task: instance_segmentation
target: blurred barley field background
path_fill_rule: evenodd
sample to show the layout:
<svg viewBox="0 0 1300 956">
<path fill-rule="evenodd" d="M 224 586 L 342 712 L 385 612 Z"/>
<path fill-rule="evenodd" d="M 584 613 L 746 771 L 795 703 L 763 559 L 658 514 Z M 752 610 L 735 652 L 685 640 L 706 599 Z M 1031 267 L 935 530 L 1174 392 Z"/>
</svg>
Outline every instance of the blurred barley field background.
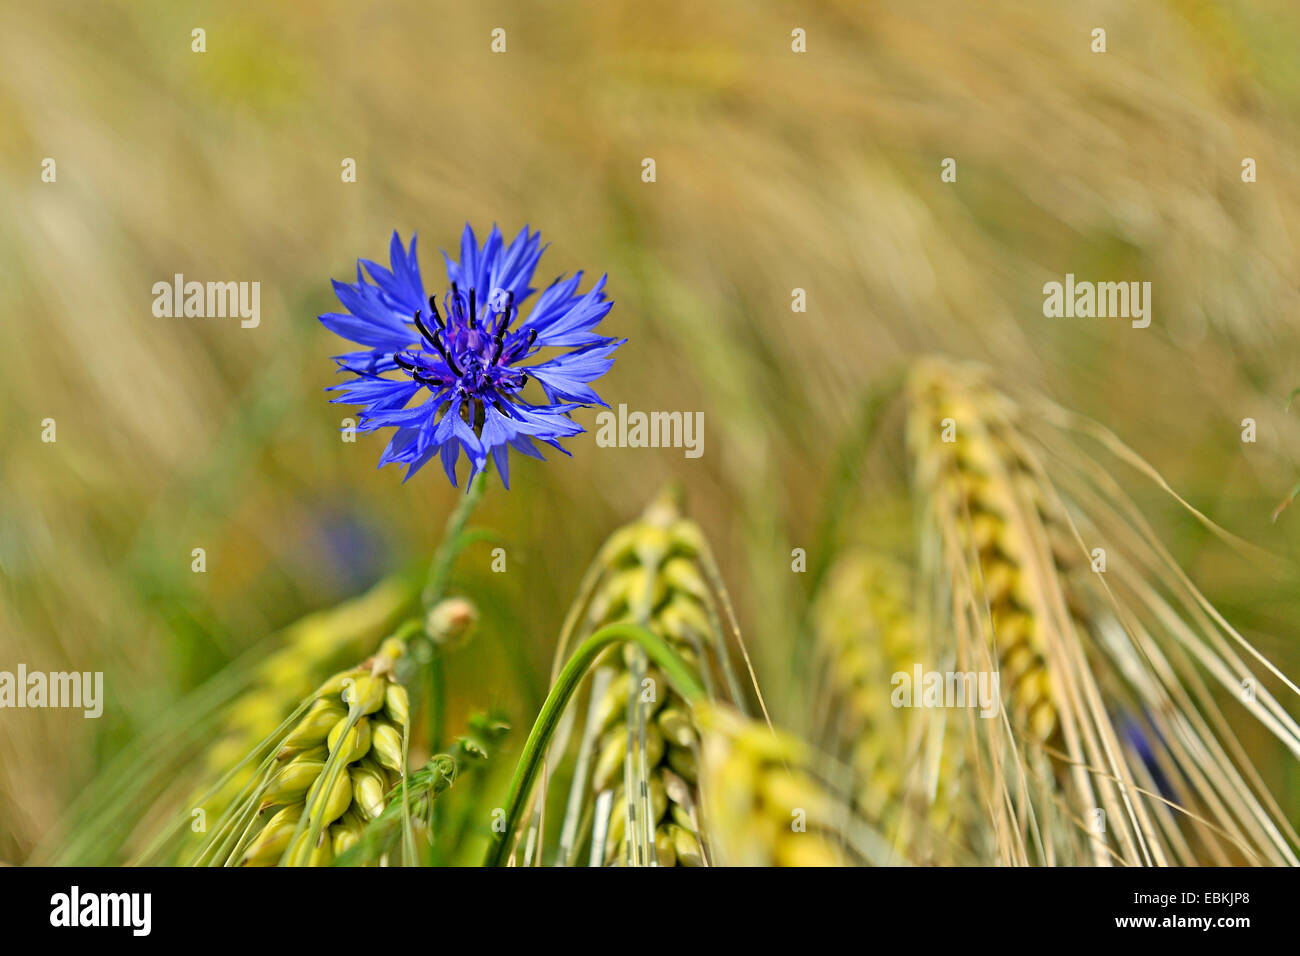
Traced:
<svg viewBox="0 0 1300 956">
<path fill-rule="evenodd" d="M 599 391 L 612 406 L 704 412 L 704 450 L 597 448 L 591 408 L 569 457 L 516 463 L 509 493 L 494 484 L 474 520 L 496 543 L 475 545 L 455 567 L 455 585 L 480 607 L 478 636 L 448 660 L 449 723 L 494 706 L 510 716 L 515 749 L 546 693 L 558 629 L 592 553 L 667 482 L 677 481 L 715 550 L 775 719 L 799 728 L 811 703 L 798 679 L 814 574 L 791 573 L 791 549 L 806 548 L 815 573 L 827 542 L 864 542 L 906 554 L 913 531 L 901 429 L 892 421 L 860 456 L 852 451 L 863 396 L 911 357 L 936 352 L 986 363 L 999 383 L 1033 389 L 1109 427 L 1209 519 L 1277 559 L 1246 561 L 1135 468 L 1113 472 L 1167 547 L 1223 614 L 1288 675 L 1300 674 L 1300 507 L 1272 515 L 1300 475 L 1300 409 L 1286 407 L 1300 380 L 1300 152 L 1300 16 L 1290 2 L 752 2 L 741 3 L 0 3 L 0 476 L 0 669 L 104 671 L 104 717 L 54 710 L 0 713 L 0 861 L 53 860 L 69 809 L 98 770 L 187 693 L 306 614 L 341 603 L 391 574 L 418 575 L 460 495 L 430 468 L 403 487 L 395 470 L 375 470 L 382 439 L 339 440 L 343 408 L 325 400 L 339 343 L 314 317 L 334 307 L 329 278 L 350 279 L 358 257 L 382 259 L 392 230 L 420 232 L 425 276 L 437 275 L 436 249 L 454 250 L 462 226 L 542 229 L 545 273 L 607 272 L 614 310 L 601 329 L 629 339 Z M 1043 317 L 1042 285 L 1064 277 L 1152 282 L 1153 323 Z M 261 321 L 154 317 L 152 285 L 179 272 L 188 279 L 261 282 Z M 1300 772 L 1279 742 L 1246 726 L 1242 740 L 1293 824 L 1300 816 Z M 490 571 L 491 546 L 508 552 L 507 573 Z M 1090 52 L 1092 28 L 1107 29 L 1108 52 Z M 807 30 L 807 53 L 791 52 L 791 29 Z M 944 157 L 957 159 L 957 182 L 939 181 Z M 1258 182 L 1241 182 L 1242 158 L 1257 160 Z M 357 183 L 340 182 L 342 159 L 356 159 Z M 1242 419 L 1258 421 L 1258 442 L 1242 443 Z M 192 28 L 206 29 L 206 53 L 191 53 Z M 207 573 L 190 571 L 195 547 L 207 550 Z M 41 182 L 43 158 L 57 160 L 57 182 Z M 793 289 L 806 290 L 807 313 L 791 312 Z M 496 27 L 506 29 L 507 52 L 489 49 Z M 41 442 L 44 419 L 56 420 L 57 442 Z M 656 182 L 641 180 L 645 157 L 656 160 Z"/>
</svg>

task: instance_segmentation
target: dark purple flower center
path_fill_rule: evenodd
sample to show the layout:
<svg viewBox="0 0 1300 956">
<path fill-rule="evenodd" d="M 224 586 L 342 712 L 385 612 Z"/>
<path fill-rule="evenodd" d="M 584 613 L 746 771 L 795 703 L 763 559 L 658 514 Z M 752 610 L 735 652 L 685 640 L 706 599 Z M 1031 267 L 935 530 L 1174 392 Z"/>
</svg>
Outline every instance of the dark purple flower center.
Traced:
<svg viewBox="0 0 1300 956">
<path fill-rule="evenodd" d="M 454 282 L 443 301 L 443 314 L 439 312 L 435 296 L 429 298 L 429 312 L 417 311 L 412 320 L 422 339 L 409 349 L 396 352 L 393 360 L 416 381 L 436 391 L 456 385 L 471 396 L 483 397 L 494 392 L 518 392 L 527 381 L 527 372 L 510 366 L 529 354 L 537 338 L 536 329 L 510 329 L 517 314 L 513 292 L 497 290 L 480 304 L 475 288 L 463 293 Z"/>
</svg>

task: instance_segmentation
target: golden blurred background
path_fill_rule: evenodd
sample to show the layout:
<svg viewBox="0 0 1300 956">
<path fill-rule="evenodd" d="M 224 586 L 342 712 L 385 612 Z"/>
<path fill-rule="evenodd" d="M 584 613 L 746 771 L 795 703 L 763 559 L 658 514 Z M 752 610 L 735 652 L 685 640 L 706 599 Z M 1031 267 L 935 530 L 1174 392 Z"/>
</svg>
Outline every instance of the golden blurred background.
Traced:
<svg viewBox="0 0 1300 956">
<path fill-rule="evenodd" d="M 794 721 L 800 690 L 787 679 L 809 587 L 790 567 L 791 548 L 811 546 L 865 390 L 907 356 L 934 351 L 987 361 L 1007 383 L 1029 385 L 1111 427 L 1215 522 L 1289 561 L 1268 576 L 1241 561 L 1136 472 L 1117 474 L 1193 578 L 1259 648 L 1295 676 L 1300 508 L 1270 516 L 1300 475 L 1300 410 L 1285 407 L 1300 382 L 1299 251 L 1290 224 L 1300 220 L 1300 14 L 1289 0 L 1145 2 L 726 2 L 327 3 L 105 2 L 0 5 L 0 477 L 0 669 L 103 670 L 108 703 L 99 721 L 64 711 L 0 711 L 0 861 L 25 861 L 99 766 L 177 698 L 278 628 L 426 559 L 457 496 L 433 465 L 404 487 L 394 469 L 375 469 L 384 439 L 339 440 L 343 408 L 325 400 L 340 342 L 314 318 L 335 308 L 329 278 L 351 279 L 357 257 L 385 260 L 391 230 L 420 232 L 424 277 L 432 290 L 465 222 L 514 234 L 528 222 L 551 243 L 537 276 L 607 272 L 615 308 L 601 330 L 629 338 L 598 390 L 614 406 L 704 412 L 705 450 L 597 448 L 592 409 L 577 416 L 591 430 L 545 463 L 516 460 L 509 493 L 494 482 L 476 519 L 508 550 L 508 573 L 492 574 L 484 545 L 460 561 L 456 582 L 482 605 L 480 636 L 451 663 L 452 717 L 500 703 L 526 728 L 545 690 L 555 635 L 586 564 L 603 538 L 669 480 L 679 481 L 718 553 L 777 715 Z M 830 516 L 848 536 L 894 544 L 910 533 L 899 436 L 892 434 L 859 478 L 851 508 Z M 1064 277 L 1153 283 L 1153 324 L 1043 317 L 1041 286 Z M 188 279 L 261 282 L 261 323 L 154 316 L 152 286 L 179 273 Z M 1296 818 L 1300 778 L 1264 749 L 1258 756 Z M 1258 443 L 1241 443 L 1243 418 L 1258 420 Z M 1256 159 L 1258 182 L 1242 183 L 1242 158 Z M 940 182 L 943 158 L 957 160 L 957 182 Z M 190 571 L 194 547 L 206 549 L 207 573 Z M 791 312 L 792 289 L 806 290 L 807 313 Z M 343 159 L 356 159 L 357 182 L 341 182 Z M 1107 30 L 1107 53 L 1091 52 L 1096 27 Z M 206 30 L 206 53 L 192 52 L 192 29 Z M 43 419 L 56 420 L 57 442 L 42 442 Z M 491 51 L 493 29 L 505 29 L 506 52 Z M 57 181 L 42 181 L 43 159 L 56 160 Z M 792 52 L 794 29 L 806 30 L 806 53 Z M 656 182 L 642 181 L 644 158 L 656 160 Z"/>
</svg>

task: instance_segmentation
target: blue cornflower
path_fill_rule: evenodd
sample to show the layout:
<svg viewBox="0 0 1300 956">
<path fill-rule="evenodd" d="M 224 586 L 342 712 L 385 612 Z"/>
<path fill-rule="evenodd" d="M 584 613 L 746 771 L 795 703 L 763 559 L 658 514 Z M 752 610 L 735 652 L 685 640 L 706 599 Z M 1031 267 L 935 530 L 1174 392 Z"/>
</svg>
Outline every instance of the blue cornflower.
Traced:
<svg viewBox="0 0 1300 956">
<path fill-rule="evenodd" d="M 592 331 L 614 305 L 604 294 L 605 275 L 584 294 L 577 291 L 583 273 L 557 279 L 536 298 L 527 317 L 519 322 L 520 307 L 537 291 L 529 285 L 544 249 L 539 234 L 525 227 L 508 246 L 495 225 L 481 248 L 467 223 L 462 236 L 459 263 L 444 253 L 448 283 L 440 311 L 436 296 L 427 296 L 417 260 L 415 235 L 406 250 L 395 231 L 390 244 L 390 269 L 368 260 L 358 260 L 356 283 L 333 282 L 334 289 L 346 312 L 319 315 L 325 327 L 365 348 L 335 357 L 340 370 L 356 376 L 330 388 L 342 393 L 331 401 L 363 406 L 356 429 L 364 433 L 389 426 L 397 429 L 379 461 L 407 466 L 406 480 L 437 454 L 453 486 L 461 449 L 470 461 L 470 480 L 485 467 L 490 453 L 507 488 L 509 448 L 540 459 L 534 438 L 567 454 L 558 441 L 585 431 L 569 415 L 582 405 L 606 405 L 588 384 L 611 368 L 613 351 L 627 340 L 604 337 Z M 538 382 L 546 403 L 532 403 L 523 396 L 529 378 Z M 535 365 L 522 364 L 546 346 L 567 350 Z"/>
</svg>

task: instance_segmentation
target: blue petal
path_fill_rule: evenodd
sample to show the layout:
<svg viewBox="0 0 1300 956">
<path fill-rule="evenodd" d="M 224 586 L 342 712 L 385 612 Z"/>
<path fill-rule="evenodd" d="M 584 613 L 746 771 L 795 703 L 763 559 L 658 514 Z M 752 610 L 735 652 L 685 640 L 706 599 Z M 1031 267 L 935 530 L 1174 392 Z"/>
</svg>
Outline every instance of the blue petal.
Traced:
<svg viewBox="0 0 1300 956">
<path fill-rule="evenodd" d="M 462 234 L 460 268 L 460 284 L 472 285 L 476 277 L 478 268 L 478 248 L 473 230 L 467 222 Z"/>
<path fill-rule="evenodd" d="M 606 405 L 596 392 L 586 384 L 606 373 L 615 361 L 610 355 L 627 340 L 619 340 L 608 344 L 567 353 L 536 366 L 520 366 L 542 384 L 552 402 L 558 399 L 577 403 Z"/>
<path fill-rule="evenodd" d="M 459 443 L 452 440 L 443 443 L 440 448 L 442 464 L 449 480 L 453 487 L 457 487 L 456 465 L 459 455 Z"/>
<path fill-rule="evenodd" d="M 558 304 L 549 309 L 538 323 L 531 315 L 525 326 L 538 329 L 539 334 L 537 342 L 538 346 L 564 346 L 581 347 L 608 340 L 593 334 L 590 330 L 608 314 L 614 303 L 606 299 L 602 291 L 607 277 L 603 276 L 589 292 L 578 298 L 571 298 L 562 305 Z"/>
<path fill-rule="evenodd" d="M 472 277 L 472 283 L 478 294 L 478 301 L 484 304 L 492 289 L 492 279 L 502 248 L 502 237 L 498 227 L 494 224 L 489 235 L 477 257 L 477 266 Z"/>
</svg>

